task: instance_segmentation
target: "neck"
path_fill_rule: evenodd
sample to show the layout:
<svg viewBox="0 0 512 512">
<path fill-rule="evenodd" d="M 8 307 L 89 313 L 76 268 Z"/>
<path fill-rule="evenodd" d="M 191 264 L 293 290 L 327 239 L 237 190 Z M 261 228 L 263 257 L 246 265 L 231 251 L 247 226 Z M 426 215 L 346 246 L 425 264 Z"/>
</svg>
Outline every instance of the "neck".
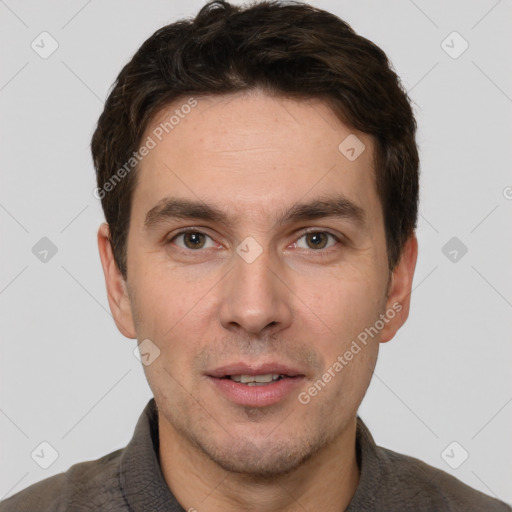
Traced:
<svg viewBox="0 0 512 512">
<path fill-rule="evenodd" d="M 159 417 L 160 446 L 159 450 L 160 462 L 164 479 L 177 500 L 186 510 L 206 512 L 232 512 L 241 510 L 252 512 L 264 510 L 270 512 L 292 512 L 308 510 L 321 510 L 325 512 L 340 512 L 346 509 L 356 490 L 359 480 L 359 471 L 356 454 L 356 418 L 353 419 L 336 439 L 290 473 L 269 478 L 256 478 L 252 476 L 228 472 L 220 467 L 196 447 L 189 444 L 168 424 Z"/>
</svg>

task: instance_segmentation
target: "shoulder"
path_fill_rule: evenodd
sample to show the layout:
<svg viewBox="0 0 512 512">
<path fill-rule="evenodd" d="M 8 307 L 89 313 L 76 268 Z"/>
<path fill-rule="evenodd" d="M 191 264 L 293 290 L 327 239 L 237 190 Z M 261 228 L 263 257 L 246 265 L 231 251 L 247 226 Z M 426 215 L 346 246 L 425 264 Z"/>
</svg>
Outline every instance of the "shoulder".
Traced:
<svg viewBox="0 0 512 512">
<path fill-rule="evenodd" d="M 112 508 L 115 503 L 124 504 L 124 499 L 119 487 L 119 461 L 124 449 L 120 449 L 98 459 L 75 464 L 66 471 L 50 477 L 33 484 L 10 497 L 0 502 L 0 512 L 60 512 L 68 511 L 71 507 L 75 511 L 96 510 L 122 510 L 122 508 Z"/>
<path fill-rule="evenodd" d="M 412 506 L 414 510 L 432 510 L 433 506 L 437 510 L 457 512 L 477 511 L 494 512 L 512 512 L 512 508 L 503 502 L 477 491 L 446 472 L 427 464 L 419 459 L 392 451 L 378 446 L 381 462 L 390 480 L 395 480 L 395 485 L 401 496 L 401 502 L 407 507 Z"/>
</svg>

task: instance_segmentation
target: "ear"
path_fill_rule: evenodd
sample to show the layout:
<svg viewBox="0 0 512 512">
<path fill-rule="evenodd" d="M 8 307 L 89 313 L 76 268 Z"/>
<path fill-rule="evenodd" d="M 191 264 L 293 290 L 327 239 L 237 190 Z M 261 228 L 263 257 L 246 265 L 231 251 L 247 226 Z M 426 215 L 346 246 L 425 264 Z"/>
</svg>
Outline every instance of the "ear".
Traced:
<svg viewBox="0 0 512 512">
<path fill-rule="evenodd" d="M 136 337 L 132 314 L 131 305 L 127 290 L 127 285 L 120 272 L 115 261 L 110 240 L 110 233 L 108 223 L 102 223 L 99 228 L 97 236 L 99 253 L 105 277 L 109 306 L 118 329 L 124 336 L 131 339 L 135 339 Z"/>
<path fill-rule="evenodd" d="M 380 342 L 385 342 L 389 341 L 393 338 L 400 327 L 404 324 L 408 317 L 409 312 L 413 278 L 417 259 L 418 249 L 418 244 L 414 232 L 409 238 L 405 244 L 399 261 L 392 272 L 386 305 L 386 308 L 388 320 L 381 332 Z M 391 312 L 394 312 L 394 317 L 391 316 Z"/>
</svg>

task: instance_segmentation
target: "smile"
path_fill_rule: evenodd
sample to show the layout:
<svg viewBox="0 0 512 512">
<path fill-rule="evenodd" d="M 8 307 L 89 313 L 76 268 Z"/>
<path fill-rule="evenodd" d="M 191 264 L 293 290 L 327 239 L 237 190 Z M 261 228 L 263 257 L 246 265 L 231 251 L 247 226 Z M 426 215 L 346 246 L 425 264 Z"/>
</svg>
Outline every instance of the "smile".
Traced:
<svg viewBox="0 0 512 512">
<path fill-rule="evenodd" d="M 208 380 L 213 385 L 215 393 L 235 405 L 249 407 L 264 407 L 284 401 L 293 392 L 298 393 L 300 386 L 304 384 L 305 376 L 300 370 L 276 363 L 249 364 L 245 363 L 233 363 L 213 370 L 207 373 Z"/>
</svg>

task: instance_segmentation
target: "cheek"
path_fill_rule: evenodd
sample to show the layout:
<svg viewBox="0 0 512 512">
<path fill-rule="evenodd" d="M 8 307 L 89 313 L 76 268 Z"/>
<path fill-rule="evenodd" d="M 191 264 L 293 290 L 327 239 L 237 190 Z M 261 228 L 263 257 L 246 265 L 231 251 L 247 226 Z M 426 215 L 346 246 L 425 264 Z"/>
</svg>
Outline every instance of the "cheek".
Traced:
<svg viewBox="0 0 512 512">
<path fill-rule="evenodd" d="M 369 344 L 365 345 L 358 343 L 359 348 L 354 350 L 354 346 L 351 345 L 352 349 L 344 352 L 342 360 L 347 361 L 341 373 L 341 377 L 338 383 L 337 389 L 338 401 L 354 409 L 353 413 L 362 401 L 371 380 L 376 363 L 379 347 L 378 343 Z M 350 362 L 348 359 L 348 353 L 352 354 Z"/>
<path fill-rule="evenodd" d="M 337 348 L 341 348 L 359 334 L 363 330 L 374 323 L 385 304 L 385 286 L 382 282 L 382 277 L 376 273 L 354 268 L 341 270 L 337 273 L 333 272 L 323 278 L 304 282 L 297 289 L 297 295 L 305 305 L 304 314 L 320 325 L 318 329 L 325 331 L 336 340 Z"/>
<path fill-rule="evenodd" d="M 176 293 L 176 289 L 168 288 L 161 279 L 154 282 L 148 280 L 138 288 L 136 300 L 132 305 L 132 309 L 136 315 L 136 332 L 140 343 L 146 343 L 152 353 L 156 355 L 150 364 L 144 364 L 143 369 L 149 384 L 154 393 L 164 393 L 179 386 L 178 382 L 183 382 L 187 377 L 186 370 L 197 351 L 203 335 L 199 330 L 198 324 L 193 318 L 201 318 L 202 313 L 200 305 L 193 307 L 198 301 L 192 302 L 190 296 Z M 162 387 L 161 391 L 155 391 Z"/>
<path fill-rule="evenodd" d="M 172 335 L 181 322 L 186 321 L 188 317 L 200 303 L 202 295 L 204 295 L 203 286 L 198 284 L 198 281 L 192 282 L 182 281 L 173 270 L 160 265 L 153 264 L 150 260 L 137 262 L 133 265 L 132 284 L 136 292 L 133 305 L 138 312 L 138 316 L 144 320 L 140 328 L 146 330 L 158 339 L 165 339 Z M 138 269 L 147 269 L 151 270 L 138 271 Z"/>
</svg>

